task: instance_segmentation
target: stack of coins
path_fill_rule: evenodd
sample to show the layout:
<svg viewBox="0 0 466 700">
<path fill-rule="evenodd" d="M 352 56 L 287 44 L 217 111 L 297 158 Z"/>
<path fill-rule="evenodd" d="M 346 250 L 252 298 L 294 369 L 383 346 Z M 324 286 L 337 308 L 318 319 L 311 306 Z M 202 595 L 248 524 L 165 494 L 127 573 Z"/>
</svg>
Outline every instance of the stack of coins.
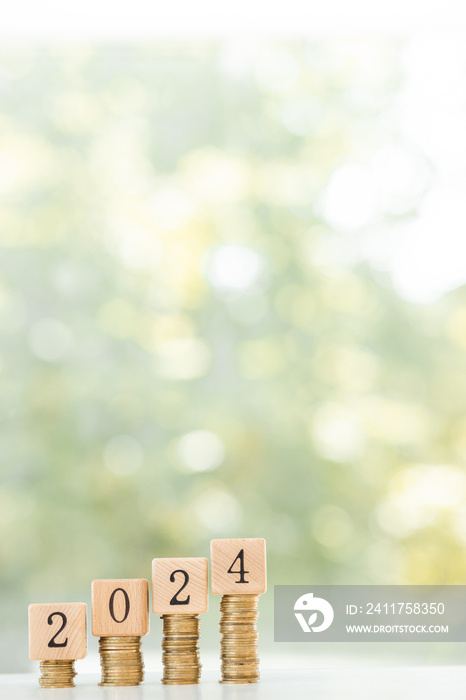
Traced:
<svg viewBox="0 0 466 700">
<path fill-rule="evenodd" d="M 238 595 L 223 595 L 220 607 L 221 614 L 220 625 L 220 631 L 222 635 L 221 643 L 222 683 L 253 683 L 259 680 L 258 636 L 257 631 L 258 603 L 259 595 L 254 595 L 242 594 Z"/>
<path fill-rule="evenodd" d="M 199 616 L 195 614 L 165 614 L 161 616 L 163 621 L 162 658 L 164 674 L 161 682 L 168 685 L 175 685 L 194 684 L 199 682 L 201 669 L 198 640 L 200 623 Z"/>
<path fill-rule="evenodd" d="M 129 686 L 138 685 L 144 680 L 144 667 L 141 649 L 141 636 L 110 636 L 99 638 L 99 649 L 102 672 L 102 681 L 98 684 L 101 686 Z"/>
<path fill-rule="evenodd" d="M 75 687 L 74 678 L 76 674 L 74 667 L 74 660 L 46 660 L 40 662 L 40 667 L 41 675 L 39 679 L 40 686 L 44 688 L 68 688 Z"/>
</svg>

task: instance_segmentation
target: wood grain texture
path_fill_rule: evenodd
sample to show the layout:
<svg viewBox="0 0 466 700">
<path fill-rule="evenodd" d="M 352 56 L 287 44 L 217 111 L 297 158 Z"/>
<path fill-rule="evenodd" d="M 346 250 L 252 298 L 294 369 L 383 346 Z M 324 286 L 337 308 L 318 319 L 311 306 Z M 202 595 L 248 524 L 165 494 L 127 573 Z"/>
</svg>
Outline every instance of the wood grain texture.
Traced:
<svg viewBox="0 0 466 700">
<path fill-rule="evenodd" d="M 86 654 L 87 642 L 87 607 L 85 603 L 60 603 L 56 604 L 31 604 L 28 609 L 29 629 L 29 659 L 34 660 L 44 661 L 53 660 L 71 660 L 84 658 Z M 66 623 L 61 632 L 57 634 L 65 621 L 62 615 L 66 616 Z M 50 644 L 67 644 L 64 646 L 47 646 Z"/>
<path fill-rule="evenodd" d="M 266 578 L 266 546 L 264 538 L 239 538 L 237 539 L 215 539 L 211 541 L 211 583 L 212 593 L 221 595 L 236 594 L 260 594 L 266 592 L 267 585 Z M 238 573 L 229 573 L 228 570 L 239 571 L 241 567 L 241 560 L 234 561 L 242 551 L 243 553 L 244 569 L 246 573 L 243 577 Z"/>
<path fill-rule="evenodd" d="M 145 636 L 149 630 L 149 582 L 145 579 L 100 579 L 92 581 L 92 634 L 99 637 L 112 636 Z"/>
<path fill-rule="evenodd" d="M 157 614 L 195 614 L 208 612 L 208 562 L 206 558 L 157 558 L 152 561 L 153 612 Z M 181 604 L 171 603 L 174 596 L 181 601 L 189 600 L 189 604 Z M 186 576 L 180 571 L 185 571 L 189 577 L 186 585 L 178 596 L 177 593 L 185 582 Z M 169 579 L 173 574 L 173 580 Z"/>
</svg>

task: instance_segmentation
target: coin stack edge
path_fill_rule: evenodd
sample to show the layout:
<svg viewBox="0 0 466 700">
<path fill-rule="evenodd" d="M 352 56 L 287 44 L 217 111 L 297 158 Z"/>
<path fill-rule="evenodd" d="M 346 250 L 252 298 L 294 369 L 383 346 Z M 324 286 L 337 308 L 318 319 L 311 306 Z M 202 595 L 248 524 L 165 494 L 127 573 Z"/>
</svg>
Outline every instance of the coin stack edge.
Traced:
<svg viewBox="0 0 466 700">
<path fill-rule="evenodd" d="M 235 595 L 223 595 L 220 604 L 221 617 L 220 621 L 221 643 L 221 662 L 222 679 L 220 683 L 242 684 L 258 682 L 260 678 L 259 669 L 257 622 L 259 595 L 237 594 Z"/>
<path fill-rule="evenodd" d="M 199 636 L 200 620 L 198 614 L 165 614 L 160 616 L 163 622 L 162 656 L 163 670 L 162 683 L 166 685 L 186 685 L 197 684 L 200 678 L 201 668 L 199 652 Z"/>
<path fill-rule="evenodd" d="M 108 636 L 99 638 L 99 650 L 102 673 L 102 678 L 99 686 L 105 687 L 118 686 L 135 686 L 141 684 L 144 678 L 144 666 L 141 649 L 142 640 L 140 636 Z"/>
<path fill-rule="evenodd" d="M 75 687 L 74 678 L 76 674 L 74 667 L 74 660 L 62 660 L 45 660 L 40 662 L 40 667 L 41 675 L 39 678 L 39 683 L 42 688 L 68 688 Z"/>
</svg>

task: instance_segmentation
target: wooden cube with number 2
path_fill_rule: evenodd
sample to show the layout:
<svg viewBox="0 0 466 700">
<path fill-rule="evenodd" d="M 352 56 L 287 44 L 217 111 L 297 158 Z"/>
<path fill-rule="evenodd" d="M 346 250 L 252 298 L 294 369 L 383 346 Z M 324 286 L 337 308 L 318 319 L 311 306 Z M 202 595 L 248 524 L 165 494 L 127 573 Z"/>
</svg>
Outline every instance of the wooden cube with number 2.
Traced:
<svg viewBox="0 0 466 700">
<path fill-rule="evenodd" d="M 208 604 L 208 563 L 206 558 L 186 557 L 188 558 L 157 558 L 153 560 L 152 569 L 153 599 L 153 612 L 157 614 L 197 614 L 207 612 Z"/>
<path fill-rule="evenodd" d="M 101 579 L 92 581 L 92 634 L 99 637 L 114 636 L 145 636 L 149 630 L 149 611 L 148 607 L 149 597 L 148 581 L 144 579 Z"/>
<path fill-rule="evenodd" d="M 261 538 L 240 538 L 236 539 L 215 539 L 211 541 L 211 585 L 213 593 L 222 595 L 247 594 L 261 594 L 266 592 L 266 555 L 265 540 Z"/>
<path fill-rule="evenodd" d="M 86 652 L 86 603 L 63 603 L 61 604 L 31 604 L 28 609 L 29 625 L 29 659 L 34 660 L 44 661 L 61 660 L 72 660 L 85 658 Z"/>
</svg>

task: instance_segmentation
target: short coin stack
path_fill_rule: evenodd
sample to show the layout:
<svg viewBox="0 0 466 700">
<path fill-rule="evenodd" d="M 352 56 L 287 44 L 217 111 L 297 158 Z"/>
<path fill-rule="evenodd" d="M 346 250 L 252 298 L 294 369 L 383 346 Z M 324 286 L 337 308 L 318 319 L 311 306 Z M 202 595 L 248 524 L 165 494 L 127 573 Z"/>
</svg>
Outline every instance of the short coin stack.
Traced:
<svg viewBox="0 0 466 700">
<path fill-rule="evenodd" d="M 221 659 L 222 683 L 253 683 L 259 680 L 258 636 L 257 631 L 258 605 L 259 595 L 226 595 L 222 597 L 220 608 L 221 613 L 220 630 L 222 635 L 221 644 Z"/>
<path fill-rule="evenodd" d="M 31 604 L 28 609 L 29 625 L 29 659 L 40 661 L 41 675 L 38 682 L 42 688 L 73 688 L 75 675 L 74 660 L 85 658 L 87 643 L 87 606 L 83 603 L 57 603 L 53 604 Z"/>
<path fill-rule="evenodd" d="M 74 667 L 74 660 L 46 660 L 40 662 L 40 667 L 41 675 L 39 679 L 40 686 L 44 688 L 70 688 L 75 687 L 74 678 L 76 674 Z"/>
<path fill-rule="evenodd" d="M 198 640 L 199 636 L 200 619 L 198 615 L 180 614 L 165 614 L 161 616 L 163 621 L 162 658 L 164 672 L 162 682 L 167 685 L 182 685 L 199 683 L 201 669 Z"/>
<path fill-rule="evenodd" d="M 101 637 L 99 640 L 99 649 L 102 672 L 102 679 L 99 685 L 104 687 L 113 686 L 129 686 L 138 685 L 144 680 L 144 667 L 141 649 L 142 640 L 140 636 L 125 636 L 121 637 L 113 636 Z"/>
</svg>

